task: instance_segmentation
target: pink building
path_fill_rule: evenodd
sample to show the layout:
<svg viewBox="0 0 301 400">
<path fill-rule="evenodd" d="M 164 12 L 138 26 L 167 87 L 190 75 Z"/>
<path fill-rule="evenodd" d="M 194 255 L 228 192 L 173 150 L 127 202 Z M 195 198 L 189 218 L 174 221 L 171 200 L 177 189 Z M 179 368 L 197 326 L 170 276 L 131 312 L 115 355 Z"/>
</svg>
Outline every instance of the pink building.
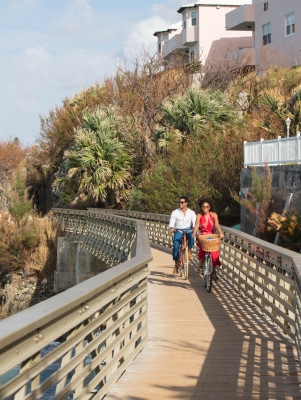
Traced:
<svg viewBox="0 0 301 400">
<path fill-rule="evenodd" d="M 158 51 L 164 60 L 168 60 L 180 54 L 183 56 L 182 62 L 202 61 L 203 70 L 215 64 L 220 60 L 224 60 L 239 52 L 253 47 L 253 42 L 252 31 L 226 30 L 225 25 L 226 14 L 237 10 L 243 3 L 251 3 L 252 0 L 204 0 L 193 3 L 184 5 L 177 11 L 183 19 L 165 30 L 158 31 L 153 34 L 158 37 Z"/>
<path fill-rule="evenodd" d="M 226 16 L 226 26 L 227 32 L 252 32 L 253 36 L 253 42 L 252 46 L 255 54 L 255 63 L 258 68 L 264 67 L 265 63 L 287 67 L 301 64 L 301 36 L 300 32 L 301 20 L 301 0 L 252 0 L 252 4 L 245 4 L 238 8 L 229 12 Z"/>
</svg>

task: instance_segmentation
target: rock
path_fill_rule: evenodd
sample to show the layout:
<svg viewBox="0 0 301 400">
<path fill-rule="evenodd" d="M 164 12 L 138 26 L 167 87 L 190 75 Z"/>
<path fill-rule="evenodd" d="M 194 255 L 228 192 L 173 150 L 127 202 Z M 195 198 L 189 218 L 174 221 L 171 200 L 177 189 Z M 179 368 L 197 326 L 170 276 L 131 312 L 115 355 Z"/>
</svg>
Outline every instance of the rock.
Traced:
<svg viewBox="0 0 301 400">
<path fill-rule="evenodd" d="M 31 275 L 29 279 L 25 274 L 21 275 L 19 269 L 18 271 L 5 275 L 3 273 L 0 289 L 0 319 L 3 319 L 9 316 L 17 313 L 54 295 L 53 289 L 46 279 L 43 280 L 41 285 L 37 285 L 38 279 L 37 273 L 35 271 L 35 276 Z"/>
</svg>

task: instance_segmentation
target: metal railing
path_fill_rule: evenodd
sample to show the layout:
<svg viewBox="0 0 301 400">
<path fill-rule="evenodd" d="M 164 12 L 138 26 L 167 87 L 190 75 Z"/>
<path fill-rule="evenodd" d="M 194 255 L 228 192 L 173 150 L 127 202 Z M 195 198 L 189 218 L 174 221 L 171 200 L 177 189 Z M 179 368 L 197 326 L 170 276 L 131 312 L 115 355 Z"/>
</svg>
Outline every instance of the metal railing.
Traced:
<svg viewBox="0 0 301 400">
<path fill-rule="evenodd" d="M 301 163 L 301 140 L 300 133 L 297 133 L 297 136 L 291 137 L 281 138 L 279 135 L 277 139 L 264 141 L 262 138 L 259 142 L 244 142 L 244 167 L 251 166 L 264 166 L 265 164 L 270 165 L 290 164 L 294 163 L 298 164 Z"/>
<path fill-rule="evenodd" d="M 54 399 L 102 399 L 145 345 L 147 333 L 147 288 L 148 264 L 151 260 L 150 246 L 144 223 L 117 216 L 101 214 L 97 215 L 82 211 L 62 210 L 54 210 L 54 219 L 66 233 L 69 238 L 78 242 L 80 246 L 100 257 L 105 256 L 111 265 L 118 264 L 104 272 L 73 287 L 45 301 L 0 322 L 0 378 L 2 382 L 0 389 L 0 399 L 31 400 L 44 398 L 43 396 Z"/>
<path fill-rule="evenodd" d="M 244 295 L 248 297 L 288 336 L 295 341 L 299 358 L 301 362 L 301 254 L 286 249 L 267 242 L 242 232 L 222 226 L 225 237 L 221 243 L 220 254 L 223 276 L 231 281 Z M 169 216 L 165 215 L 131 211 L 117 211 L 108 211 L 117 215 L 127 216 L 145 221 L 151 243 L 172 249 L 172 238 L 168 229 Z M 93 212 L 109 212 L 97 209 Z"/>
<path fill-rule="evenodd" d="M 0 388 L 0 398 L 4 399 L 11 395 L 16 399 L 33 399 L 42 398 L 42 394 L 53 389 L 54 399 L 101 399 L 110 389 L 143 347 L 146 341 L 146 317 L 147 301 L 146 282 L 148 271 L 147 265 L 151 259 L 145 225 L 151 242 L 159 247 L 172 249 L 172 238 L 168 229 L 169 216 L 165 215 L 128 211 L 91 209 L 87 212 L 64 210 L 54 210 L 55 217 L 69 236 L 84 243 L 90 247 L 90 251 L 99 251 L 96 229 L 91 238 L 87 240 L 91 227 L 87 221 L 100 221 L 94 224 L 108 223 L 117 224 L 135 226 L 135 238 L 133 242 L 130 259 L 93 278 L 86 281 L 44 302 L 5 320 L 0 323 L 0 375 L 21 363 L 21 369 L 16 377 Z M 225 237 L 222 242 L 220 252 L 223 276 L 254 302 L 282 331 L 295 341 L 299 359 L 301 355 L 301 255 L 230 228 L 222 227 Z M 59 359 L 59 366 L 46 381 L 41 374 Z M 112 240 L 106 250 L 112 254 L 124 254 L 114 246 L 116 241 Z M 58 341 L 59 345 L 49 353 L 43 356 L 43 349 L 54 341 Z"/>
</svg>

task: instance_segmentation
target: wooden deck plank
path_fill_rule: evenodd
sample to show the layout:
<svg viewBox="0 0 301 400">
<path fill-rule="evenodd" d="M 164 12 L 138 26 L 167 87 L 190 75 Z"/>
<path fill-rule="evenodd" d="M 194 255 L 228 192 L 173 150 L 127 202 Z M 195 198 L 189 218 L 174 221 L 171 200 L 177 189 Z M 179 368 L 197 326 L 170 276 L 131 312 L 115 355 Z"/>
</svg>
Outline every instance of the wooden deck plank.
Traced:
<svg viewBox="0 0 301 400">
<path fill-rule="evenodd" d="M 263 399 L 292 400 L 301 399 L 300 383 L 301 379 L 300 370 L 295 361 L 295 350 L 293 342 L 268 320 L 249 300 L 245 298 L 228 282 L 221 277 L 218 283 L 213 285 L 212 292 L 208 294 L 204 288 L 203 279 L 196 272 L 196 267 L 190 269 L 190 276 L 188 282 L 172 274 L 173 263 L 169 254 L 153 249 L 153 259 L 148 285 L 148 342 L 144 349 L 106 397 L 106 400 L 114 400 L 187 399 L 191 400 L 202 399 L 210 400 Z"/>
</svg>

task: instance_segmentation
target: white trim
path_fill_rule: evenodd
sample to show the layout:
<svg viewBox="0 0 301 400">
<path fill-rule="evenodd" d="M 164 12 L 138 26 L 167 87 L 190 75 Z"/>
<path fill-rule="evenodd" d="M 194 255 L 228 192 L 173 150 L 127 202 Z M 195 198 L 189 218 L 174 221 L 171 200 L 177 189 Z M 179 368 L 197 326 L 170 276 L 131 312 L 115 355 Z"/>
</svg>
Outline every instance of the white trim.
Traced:
<svg viewBox="0 0 301 400">
<path fill-rule="evenodd" d="M 291 13 L 285 15 L 285 37 L 287 37 L 291 36 L 295 34 L 295 16 L 295 12 L 291 12 Z M 291 30 L 294 25 L 294 32 L 292 32 L 288 34 L 287 33 L 287 27 L 290 27 Z M 293 20 L 293 22 L 289 24 L 288 25 L 289 20 L 288 22 L 288 17 L 289 17 L 292 16 L 294 17 Z"/>
</svg>

